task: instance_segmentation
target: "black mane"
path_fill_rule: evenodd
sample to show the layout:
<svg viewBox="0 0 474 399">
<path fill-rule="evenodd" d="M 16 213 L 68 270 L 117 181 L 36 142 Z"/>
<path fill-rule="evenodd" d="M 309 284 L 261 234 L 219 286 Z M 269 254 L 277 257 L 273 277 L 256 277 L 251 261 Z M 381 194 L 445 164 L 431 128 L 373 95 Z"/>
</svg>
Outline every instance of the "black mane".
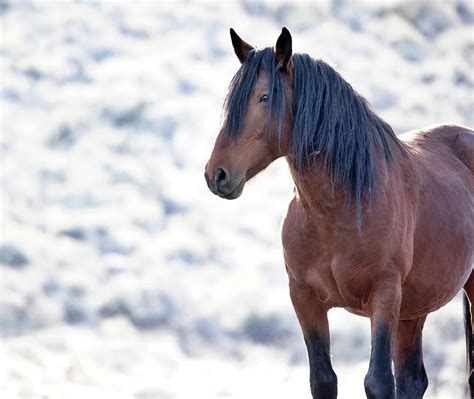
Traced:
<svg viewBox="0 0 474 399">
<path fill-rule="evenodd" d="M 329 172 L 334 186 L 340 183 L 349 199 L 355 200 L 358 224 L 360 220 L 362 199 L 369 198 L 374 188 L 375 175 L 374 171 L 373 150 L 374 145 L 381 150 L 388 161 L 391 156 L 388 139 L 395 141 L 403 151 L 403 146 L 396 137 L 391 127 L 373 112 L 365 99 L 361 96 L 330 66 L 323 61 L 312 59 L 308 54 L 293 54 L 293 99 L 292 112 L 293 126 L 291 138 L 291 148 L 289 156 L 297 170 L 301 171 L 311 166 L 316 156 L 322 157 L 325 167 Z M 238 135 L 247 109 L 249 96 L 261 70 L 269 75 L 269 119 L 275 120 L 280 134 L 284 115 L 285 100 L 281 74 L 277 69 L 275 63 L 275 57 L 272 47 L 253 51 L 241 67 L 231 82 L 228 95 L 224 105 L 224 131 L 233 138 Z"/>
</svg>

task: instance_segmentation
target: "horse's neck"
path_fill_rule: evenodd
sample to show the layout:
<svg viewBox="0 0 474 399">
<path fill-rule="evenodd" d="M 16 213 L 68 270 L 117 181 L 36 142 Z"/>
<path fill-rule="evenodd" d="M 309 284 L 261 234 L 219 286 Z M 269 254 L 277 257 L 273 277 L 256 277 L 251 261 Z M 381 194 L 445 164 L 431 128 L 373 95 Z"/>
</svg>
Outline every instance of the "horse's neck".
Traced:
<svg viewBox="0 0 474 399">
<path fill-rule="evenodd" d="M 298 199 L 305 210 L 313 216 L 318 218 L 328 216 L 328 214 L 344 206 L 345 198 L 343 191 L 340 187 L 334 186 L 330 174 L 324 168 L 322 160 L 316 160 L 313 167 L 301 171 L 297 170 L 293 162 L 288 159 L 290 170 L 296 187 Z"/>
<path fill-rule="evenodd" d="M 318 219 L 318 224 L 325 221 L 330 224 L 337 219 L 347 218 L 347 223 L 356 223 L 356 211 L 353 199 L 348 199 L 346 194 L 340 184 L 334 185 L 329 171 L 325 170 L 322 158 L 315 160 L 314 166 L 301 172 L 297 170 L 293 162 L 287 157 L 290 169 L 297 191 L 297 198 L 300 204 L 309 217 Z M 374 151 L 374 164 L 378 166 L 373 170 L 376 175 L 374 184 L 375 196 L 378 190 L 385 192 L 401 181 L 403 172 L 410 160 L 402 154 L 397 146 L 394 142 L 390 142 L 391 154 L 391 160 L 387 161 L 379 149 Z"/>
</svg>

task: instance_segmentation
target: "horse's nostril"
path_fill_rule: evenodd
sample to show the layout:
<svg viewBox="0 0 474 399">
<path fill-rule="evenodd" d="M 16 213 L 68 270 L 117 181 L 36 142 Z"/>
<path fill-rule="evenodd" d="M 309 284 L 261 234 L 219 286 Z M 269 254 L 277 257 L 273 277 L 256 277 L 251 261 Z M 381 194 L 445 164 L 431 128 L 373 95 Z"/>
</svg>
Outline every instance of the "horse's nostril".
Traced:
<svg viewBox="0 0 474 399">
<path fill-rule="evenodd" d="M 220 168 L 217 168 L 215 172 L 215 181 L 218 187 L 221 186 L 227 182 L 228 176 L 224 169 Z"/>
</svg>

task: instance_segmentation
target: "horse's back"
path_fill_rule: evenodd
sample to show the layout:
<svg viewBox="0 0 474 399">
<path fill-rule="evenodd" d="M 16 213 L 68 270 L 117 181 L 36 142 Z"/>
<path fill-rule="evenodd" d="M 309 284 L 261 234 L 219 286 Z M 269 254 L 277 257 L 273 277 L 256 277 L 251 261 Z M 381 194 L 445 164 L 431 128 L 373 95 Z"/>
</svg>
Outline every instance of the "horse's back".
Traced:
<svg viewBox="0 0 474 399">
<path fill-rule="evenodd" d="M 458 190 L 468 193 L 458 198 L 458 202 L 464 198 L 472 205 L 474 193 L 474 131 L 466 127 L 458 125 L 448 125 L 444 124 L 422 129 L 418 131 L 410 132 L 398 136 L 406 145 L 411 156 L 410 168 L 418 175 L 417 184 L 421 187 L 421 191 L 430 192 L 436 197 L 442 192 L 449 201 Z"/>
<path fill-rule="evenodd" d="M 474 174 L 474 130 L 464 126 L 452 124 L 443 124 L 430 127 L 417 131 L 411 131 L 398 136 L 398 137 L 416 152 L 425 147 L 429 147 L 433 150 L 446 153 L 446 149 L 450 149 L 455 156 Z"/>
</svg>

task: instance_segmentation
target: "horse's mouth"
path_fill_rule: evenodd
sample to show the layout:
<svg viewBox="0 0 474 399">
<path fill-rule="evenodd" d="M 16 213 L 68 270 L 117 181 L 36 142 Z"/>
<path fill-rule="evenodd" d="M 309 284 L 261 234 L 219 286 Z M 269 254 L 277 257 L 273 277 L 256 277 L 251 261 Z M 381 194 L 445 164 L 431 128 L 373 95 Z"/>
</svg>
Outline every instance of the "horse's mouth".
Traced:
<svg viewBox="0 0 474 399">
<path fill-rule="evenodd" d="M 219 197 L 230 200 L 238 198 L 242 193 L 245 185 L 246 180 L 244 176 L 230 193 L 223 193 L 219 191 L 215 192 Z"/>
</svg>

